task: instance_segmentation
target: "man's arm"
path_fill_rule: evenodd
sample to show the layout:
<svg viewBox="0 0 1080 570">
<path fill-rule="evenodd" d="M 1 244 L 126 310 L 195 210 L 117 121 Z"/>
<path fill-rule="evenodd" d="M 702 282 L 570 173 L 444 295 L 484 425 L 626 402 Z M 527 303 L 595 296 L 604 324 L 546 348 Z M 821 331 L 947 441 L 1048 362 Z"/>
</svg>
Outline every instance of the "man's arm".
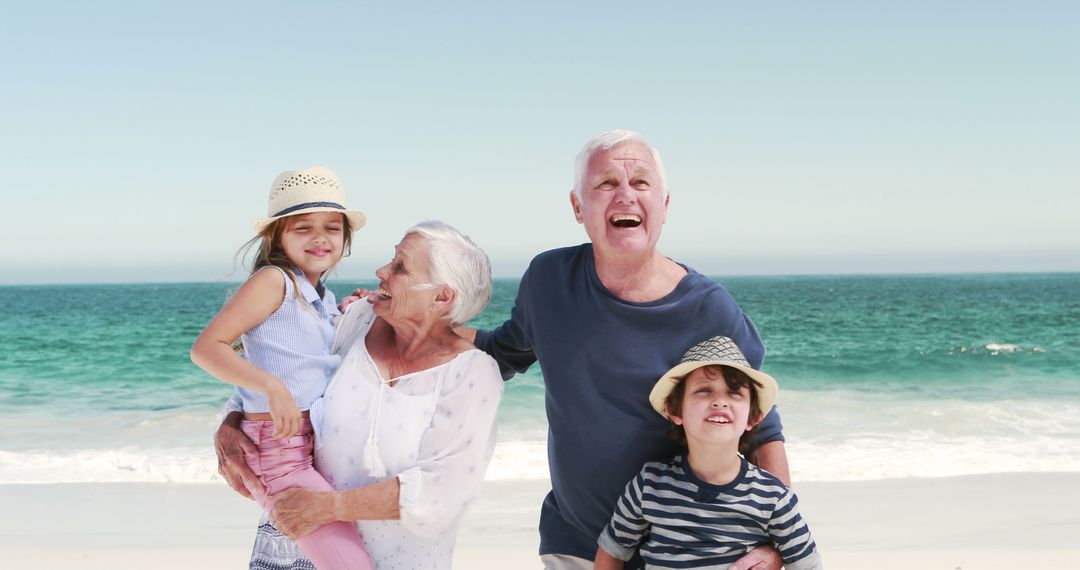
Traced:
<svg viewBox="0 0 1080 570">
<path fill-rule="evenodd" d="M 749 460 L 759 467 L 768 471 L 777 477 L 787 485 L 791 486 L 791 479 L 784 441 L 771 441 L 760 445 L 752 451 Z"/>
<path fill-rule="evenodd" d="M 522 277 L 516 299 L 509 319 L 498 327 L 490 331 L 480 331 L 467 327 L 460 327 L 455 331 L 463 338 L 471 342 L 479 349 L 487 353 L 498 363 L 503 380 L 509 380 L 516 373 L 524 373 L 536 360 L 532 340 L 529 334 L 530 267 Z"/>
<path fill-rule="evenodd" d="M 594 570 L 623 570 L 625 562 L 608 554 L 602 547 L 598 547 L 595 557 Z"/>
</svg>

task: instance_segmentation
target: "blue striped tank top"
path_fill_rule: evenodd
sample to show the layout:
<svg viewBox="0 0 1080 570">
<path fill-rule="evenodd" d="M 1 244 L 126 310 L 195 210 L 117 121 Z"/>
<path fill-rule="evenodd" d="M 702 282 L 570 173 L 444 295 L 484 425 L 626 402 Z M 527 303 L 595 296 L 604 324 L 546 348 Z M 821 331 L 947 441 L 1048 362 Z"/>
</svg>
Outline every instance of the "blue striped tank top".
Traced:
<svg viewBox="0 0 1080 570">
<path fill-rule="evenodd" d="M 274 375 L 283 381 L 301 410 L 309 410 L 315 402 L 321 398 L 334 373 L 340 364 L 340 356 L 331 353 L 334 331 L 334 321 L 339 314 L 334 294 L 327 288 L 321 296 L 301 271 L 294 271 L 300 294 L 306 304 L 297 298 L 293 280 L 280 267 L 268 266 L 259 271 L 278 270 L 284 277 L 284 298 L 282 304 L 266 319 L 242 335 L 243 357 L 253 365 Z M 238 387 L 237 392 L 241 397 L 243 410 L 250 413 L 269 412 L 267 397 L 262 393 Z"/>
</svg>

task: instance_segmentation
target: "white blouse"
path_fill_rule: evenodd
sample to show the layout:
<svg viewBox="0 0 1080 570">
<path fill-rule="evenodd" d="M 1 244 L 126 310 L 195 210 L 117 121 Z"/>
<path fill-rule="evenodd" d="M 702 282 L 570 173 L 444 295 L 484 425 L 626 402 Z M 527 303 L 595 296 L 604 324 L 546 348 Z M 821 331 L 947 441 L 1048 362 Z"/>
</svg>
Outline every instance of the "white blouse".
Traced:
<svg viewBox="0 0 1080 570">
<path fill-rule="evenodd" d="M 430 568 L 450 570 L 460 515 L 468 502 L 476 495 L 495 448 L 496 411 L 504 389 L 497 363 L 483 351 L 473 349 L 462 353 L 446 364 L 393 379 L 383 379 L 363 340 L 376 319 L 370 304 L 358 300 L 338 321 L 333 351 L 343 356 L 342 363 L 325 393 L 323 423 L 319 428 L 315 453 L 316 467 L 336 490 L 365 486 L 397 476 L 400 481 L 400 520 L 356 521 L 365 545 L 379 570 Z"/>
</svg>

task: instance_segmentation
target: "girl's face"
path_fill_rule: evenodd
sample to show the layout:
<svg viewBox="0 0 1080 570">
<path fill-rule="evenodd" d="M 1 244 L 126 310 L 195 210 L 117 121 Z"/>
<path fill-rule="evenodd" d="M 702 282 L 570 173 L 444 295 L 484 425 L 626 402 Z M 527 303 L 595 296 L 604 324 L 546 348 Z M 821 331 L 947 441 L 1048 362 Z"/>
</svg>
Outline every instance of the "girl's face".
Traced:
<svg viewBox="0 0 1080 570">
<path fill-rule="evenodd" d="M 315 212 L 287 218 L 284 229 L 280 237 L 280 244 L 286 256 L 292 264 L 304 272 L 310 282 L 315 284 L 323 273 L 335 266 L 342 258 L 344 237 L 344 215 L 336 212 Z"/>
</svg>

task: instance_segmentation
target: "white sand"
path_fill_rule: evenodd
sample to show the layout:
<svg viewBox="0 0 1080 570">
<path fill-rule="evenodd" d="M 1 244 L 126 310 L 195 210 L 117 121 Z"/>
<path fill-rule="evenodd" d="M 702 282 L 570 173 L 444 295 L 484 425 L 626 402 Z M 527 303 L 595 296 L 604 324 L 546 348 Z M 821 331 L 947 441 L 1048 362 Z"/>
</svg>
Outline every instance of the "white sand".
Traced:
<svg viewBox="0 0 1080 570">
<path fill-rule="evenodd" d="M 829 569 L 892 569 L 909 568 L 955 570 L 1076 567 L 1080 551 L 1080 473 L 990 475 L 934 479 L 909 479 L 871 482 L 807 483 L 797 486 L 802 508 Z M 4 568 L 178 568 L 206 570 L 245 568 L 259 508 L 220 485 L 81 484 L 77 485 L 0 485 L 0 541 Z M 466 515 L 460 536 L 455 568 L 538 568 L 536 527 L 540 502 L 548 487 L 545 481 L 485 484 L 483 495 Z"/>
</svg>

